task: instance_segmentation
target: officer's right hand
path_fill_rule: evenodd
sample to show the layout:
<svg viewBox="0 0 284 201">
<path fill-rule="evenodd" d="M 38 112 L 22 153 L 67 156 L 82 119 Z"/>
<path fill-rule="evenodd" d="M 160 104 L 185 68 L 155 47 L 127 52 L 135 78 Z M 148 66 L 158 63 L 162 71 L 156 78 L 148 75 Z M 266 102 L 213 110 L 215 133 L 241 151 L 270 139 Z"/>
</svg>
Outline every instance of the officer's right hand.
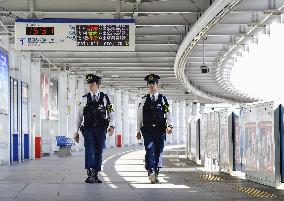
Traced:
<svg viewBox="0 0 284 201">
<path fill-rule="evenodd" d="M 74 135 L 74 139 L 78 144 L 79 142 L 79 133 L 75 133 Z"/>
<path fill-rule="evenodd" d="M 167 127 L 166 132 L 168 134 L 172 134 L 173 130 L 171 127 Z"/>
<path fill-rule="evenodd" d="M 142 136 L 142 134 L 140 130 L 139 132 L 137 132 L 136 138 L 139 140 L 141 140 Z"/>
</svg>

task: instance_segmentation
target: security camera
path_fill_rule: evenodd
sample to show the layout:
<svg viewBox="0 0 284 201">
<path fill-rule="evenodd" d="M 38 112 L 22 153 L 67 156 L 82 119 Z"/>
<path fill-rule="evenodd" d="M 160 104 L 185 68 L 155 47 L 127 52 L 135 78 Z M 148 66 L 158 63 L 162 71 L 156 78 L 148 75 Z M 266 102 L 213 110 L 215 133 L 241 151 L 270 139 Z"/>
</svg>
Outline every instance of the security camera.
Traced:
<svg viewBox="0 0 284 201">
<path fill-rule="evenodd" d="M 204 64 L 200 66 L 201 72 L 204 73 L 209 73 L 209 68 Z"/>
<path fill-rule="evenodd" d="M 185 91 L 185 94 L 189 94 L 189 91 Z"/>
</svg>

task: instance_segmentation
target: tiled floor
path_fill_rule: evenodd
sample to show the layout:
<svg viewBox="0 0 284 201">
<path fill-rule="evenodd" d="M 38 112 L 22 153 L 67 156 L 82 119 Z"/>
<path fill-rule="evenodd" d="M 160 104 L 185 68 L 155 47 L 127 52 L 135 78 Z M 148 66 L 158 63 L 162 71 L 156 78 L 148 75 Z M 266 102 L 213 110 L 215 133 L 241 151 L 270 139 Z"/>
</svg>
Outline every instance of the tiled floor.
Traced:
<svg viewBox="0 0 284 201">
<path fill-rule="evenodd" d="M 73 154 L 72 156 L 63 158 L 55 156 L 45 157 L 39 160 L 29 161 L 22 164 L 11 166 L 0 166 L 0 201 L 55 201 L 59 200 L 64 201 L 94 201 L 98 200 L 111 201 L 141 201 L 150 200 L 161 201 L 184 200 L 188 201 L 193 200 L 284 200 L 284 192 L 279 190 L 260 185 L 223 174 L 215 175 L 222 180 L 209 181 L 201 177 L 207 174 L 196 170 L 197 166 L 193 163 L 184 159 L 176 159 L 177 154 L 182 153 L 181 148 L 177 145 L 172 146 L 168 146 L 164 153 L 164 163 L 165 167 L 161 173 L 160 178 L 161 184 L 150 184 L 144 166 L 144 151 L 142 147 L 112 148 L 105 150 L 104 157 L 104 171 L 101 175 L 103 182 L 102 184 L 85 184 L 84 155 L 82 152 Z M 236 187 L 248 187 L 258 189 L 276 195 L 276 198 L 258 198 L 236 190 Z"/>
</svg>

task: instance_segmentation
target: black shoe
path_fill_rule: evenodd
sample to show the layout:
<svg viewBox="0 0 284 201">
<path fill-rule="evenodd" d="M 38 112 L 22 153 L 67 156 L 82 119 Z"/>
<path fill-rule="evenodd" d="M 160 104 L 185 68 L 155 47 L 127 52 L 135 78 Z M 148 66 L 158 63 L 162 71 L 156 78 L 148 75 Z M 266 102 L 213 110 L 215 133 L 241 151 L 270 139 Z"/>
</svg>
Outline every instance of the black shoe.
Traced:
<svg viewBox="0 0 284 201">
<path fill-rule="evenodd" d="M 102 183 L 102 182 L 98 177 L 98 175 L 94 176 L 93 180 L 94 178 L 94 182 L 92 183 Z"/>
<path fill-rule="evenodd" d="M 148 175 L 149 179 L 152 184 L 156 182 L 155 173 L 152 169 L 149 169 L 148 171 Z"/>
<path fill-rule="evenodd" d="M 158 167 L 156 170 L 155 168 L 155 183 L 160 183 L 159 179 L 158 178 L 160 170 Z"/>
<path fill-rule="evenodd" d="M 102 182 L 98 177 L 98 171 L 95 171 L 93 168 L 92 170 L 92 177 L 94 181 L 93 183 L 102 183 Z"/>
<path fill-rule="evenodd" d="M 94 178 L 92 177 L 88 177 L 85 179 L 85 183 L 94 183 Z"/>
</svg>

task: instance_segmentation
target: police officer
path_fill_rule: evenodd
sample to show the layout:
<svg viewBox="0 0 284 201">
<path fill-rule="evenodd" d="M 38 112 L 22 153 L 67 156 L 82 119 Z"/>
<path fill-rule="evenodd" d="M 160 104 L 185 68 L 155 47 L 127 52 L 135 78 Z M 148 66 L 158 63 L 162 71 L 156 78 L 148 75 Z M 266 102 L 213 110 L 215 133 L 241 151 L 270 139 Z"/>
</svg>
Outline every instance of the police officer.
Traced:
<svg viewBox="0 0 284 201">
<path fill-rule="evenodd" d="M 107 130 L 110 136 L 112 136 L 114 132 L 115 118 L 114 112 L 108 96 L 104 93 L 99 91 L 101 83 L 101 77 L 97 76 L 93 74 L 88 74 L 86 77 L 90 92 L 83 96 L 86 100 L 86 104 L 82 110 L 80 116 L 81 118 L 78 123 L 78 128 L 80 128 L 74 137 L 77 143 L 79 140 L 79 130 L 81 131 L 84 137 L 85 155 L 85 169 L 87 169 L 87 177 L 85 180 L 86 183 L 103 183 L 98 177 L 98 172 L 101 171 L 102 159 L 102 155 L 105 144 L 106 134 Z"/>
<path fill-rule="evenodd" d="M 144 138 L 144 144 L 146 152 L 145 159 L 145 168 L 148 172 L 149 179 L 153 185 L 153 183 L 159 183 L 158 177 L 160 170 L 162 166 L 162 154 L 164 146 L 164 142 L 166 138 L 166 133 L 171 134 L 173 126 L 172 122 L 172 118 L 171 114 L 169 110 L 169 105 L 166 97 L 157 91 L 158 85 L 159 76 L 154 74 L 150 74 L 145 77 L 145 81 L 147 81 L 147 85 L 149 89 L 149 93 L 143 97 L 139 104 L 138 109 L 138 113 L 137 120 L 138 118 L 137 127 L 137 139 L 141 139 L 142 134 Z"/>
</svg>

